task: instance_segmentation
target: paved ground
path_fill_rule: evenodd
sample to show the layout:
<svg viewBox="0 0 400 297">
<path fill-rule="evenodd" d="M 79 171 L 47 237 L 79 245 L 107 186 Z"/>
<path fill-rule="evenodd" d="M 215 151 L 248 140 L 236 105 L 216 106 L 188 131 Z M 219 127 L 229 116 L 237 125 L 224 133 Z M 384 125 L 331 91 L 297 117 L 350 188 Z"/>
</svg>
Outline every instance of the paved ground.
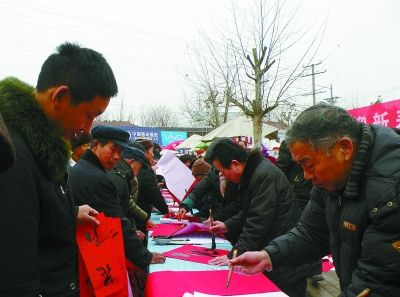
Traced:
<svg viewBox="0 0 400 297">
<path fill-rule="evenodd" d="M 336 297 L 338 296 L 340 292 L 338 279 L 336 275 L 335 271 L 330 271 L 328 272 L 323 274 L 324 277 L 324 281 L 319 282 L 319 286 L 318 287 L 314 287 L 311 283 L 312 282 L 308 281 L 307 291 L 308 293 L 308 297 Z"/>
</svg>

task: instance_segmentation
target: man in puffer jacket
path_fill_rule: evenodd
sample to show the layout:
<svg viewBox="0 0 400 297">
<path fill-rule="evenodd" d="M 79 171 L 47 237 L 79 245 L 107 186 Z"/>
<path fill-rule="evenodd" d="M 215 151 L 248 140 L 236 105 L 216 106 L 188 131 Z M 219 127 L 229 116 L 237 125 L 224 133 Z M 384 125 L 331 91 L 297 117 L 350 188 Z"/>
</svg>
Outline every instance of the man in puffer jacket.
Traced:
<svg viewBox="0 0 400 297">
<path fill-rule="evenodd" d="M 314 185 L 311 195 L 311 199 L 304 212 L 300 223 L 288 233 L 276 239 L 259 252 L 246 253 L 231 262 L 241 266 L 237 268 L 247 273 L 255 273 L 266 270 L 274 270 L 288 263 L 295 264 L 319 259 L 331 251 L 336 272 L 340 280 L 341 296 L 352 297 L 358 296 L 362 292 L 368 293 L 370 297 L 377 296 L 387 297 L 400 295 L 400 136 L 396 130 L 381 126 L 358 123 L 344 110 L 337 107 L 320 104 L 309 108 L 299 115 L 287 133 L 286 140 L 289 146 L 294 160 L 303 166 L 305 178 L 311 180 Z"/>
</svg>

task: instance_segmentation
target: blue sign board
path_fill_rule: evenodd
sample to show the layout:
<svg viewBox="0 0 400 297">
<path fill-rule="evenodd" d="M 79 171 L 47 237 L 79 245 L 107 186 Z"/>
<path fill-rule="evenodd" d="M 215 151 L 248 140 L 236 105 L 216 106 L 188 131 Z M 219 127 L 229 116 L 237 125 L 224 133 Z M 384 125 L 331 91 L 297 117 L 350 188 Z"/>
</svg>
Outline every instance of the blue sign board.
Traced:
<svg viewBox="0 0 400 297">
<path fill-rule="evenodd" d="M 172 142 L 179 140 L 183 140 L 187 139 L 187 132 L 185 131 L 161 131 L 161 145 L 166 145 Z"/>
<path fill-rule="evenodd" d="M 135 127 L 137 126 L 121 126 L 120 128 L 124 129 L 130 133 L 130 141 L 134 141 L 139 138 L 144 138 L 148 139 L 157 144 L 162 145 L 161 140 L 161 132 L 159 128 Z"/>
</svg>

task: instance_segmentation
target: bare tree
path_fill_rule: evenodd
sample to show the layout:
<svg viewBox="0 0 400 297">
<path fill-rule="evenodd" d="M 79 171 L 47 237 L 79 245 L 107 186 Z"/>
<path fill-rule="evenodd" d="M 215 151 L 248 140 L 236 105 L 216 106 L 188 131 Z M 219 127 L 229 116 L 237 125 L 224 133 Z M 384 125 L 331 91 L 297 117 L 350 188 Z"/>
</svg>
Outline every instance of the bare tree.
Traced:
<svg viewBox="0 0 400 297">
<path fill-rule="evenodd" d="M 305 70 L 305 66 L 309 65 L 315 55 L 321 40 L 322 25 L 310 40 L 307 34 L 307 28 L 300 29 L 296 21 L 296 16 L 298 12 L 298 7 L 294 9 L 284 1 L 257 0 L 247 2 L 250 6 L 245 9 L 232 6 L 232 23 L 234 28 L 231 33 L 226 27 L 219 41 L 211 42 L 211 38 L 207 38 L 209 60 L 207 60 L 211 65 L 207 69 L 219 70 L 219 80 L 214 85 L 222 86 L 222 90 L 229 95 L 228 105 L 236 106 L 247 116 L 252 118 L 253 124 L 254 144 L 261 144 L 262 124 L 265 116 L 283 103 L 291 100 L 297 95 L 290 91 L 292 86 Z M 228 69 L 225 65 L 231 65 Z"/>
<path fill-rule="evenodd" d="M 164 105 L 158 105 L 156 106 L 152 106 L 148 108 L 141 108 L 140 116 L 140 121 L 142 126 L 149 127 L 170 127 L 177 126 L 177 120 L 175 114 Z"/>
<path fill-rule="evenodd" d="M 224 84 L 221 85 L 221 80 L 220 75 L 225 73 L 226 69 L 222 69 L 215 59 L 209 60 L 209 57 L 203 55 L 201 47 L 194 47 L 192 51 L 196 60 L 191 64 L 191 75 L 186 74 L 185 77 L 187 82 L 193 90 L 193 97 L 188 100 L 185 100 L 182 109 L 186 115 L 186 117 L 192 125 L 200 125 L 208 127 L 215 128 L 226 122 L 229 108 L 229 97 L 231 92 L 227 90 Z M 211 44 L 209 41 L 209 48 Z"/>
<path fill-rule="evenodd" d="M 281 123 L 286 127 L 290 126 L 295 119 L 300 113 L 302 109 L 302 108 L 297 105 L 293 102 L 289 101 L 285 101 L 270 113 L 271 117 L 271 119 Z"/>
</svg>

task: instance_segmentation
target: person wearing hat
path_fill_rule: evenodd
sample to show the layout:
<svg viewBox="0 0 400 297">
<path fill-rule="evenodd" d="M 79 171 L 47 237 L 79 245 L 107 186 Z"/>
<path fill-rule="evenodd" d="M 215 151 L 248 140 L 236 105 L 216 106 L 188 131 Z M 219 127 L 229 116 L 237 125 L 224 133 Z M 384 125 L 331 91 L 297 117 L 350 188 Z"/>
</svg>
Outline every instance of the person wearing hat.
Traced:
<svg viewBox="0 0 400 297">
<path fill-rule="evenodd" d="M 135 142 L 140 144 L 144 147 L 145 151 L 144 152 L 147 160 L 151 167 L 155 165 L 154 154 L 154 145 L 152 141 L 144 138 L 137 138 Z"/>
<path fill-rule="evenodd" d="M 216 172 L 214 168 L 203 159 L 197 159 L 192 166 L 192 175 L 196 178 L 197 183 L 192 190 L 182 202 L 179 207 L 180 207 L 177 216 L 179 220 L 185 215 L 187 211 L 191 211 L 195 208 L 199 211 L 194 215 L 204 219 L 209 218 L 210 208 L 214 214 L 222 208 L 223 200 L 219 185 L 219 179 L 218 172 Z"/>
<path fill-rule="evenodd" d="M 211 168 L 211 166 L 206 162 L 202 159 L 198 159 L 193 163 L 192 170 L 192 174 L 197 181 L 199 181 L 203 179 Z"/>
<path fill-rule="evenodd" d="M 138 149 L 129 147 L 122 152 L 122 157 L 121 159 L 109 174 L 118 188 L 120 188 L 122 193 L 121 197 L 121 206 L 126 213 L 128 218 L 132 223 L 132 225 L 136 225 L 136 222 L 146 222 L 148 218 L 147 213 L 137 205 L 138 187 L 138 183 L 137 176 L 142 164 L 146 160 L 143 152 Z M 138 236 L 142 241 L 145 238 L 145 234 L 139 230 L 135 230 Z"/>
<path fill-rule="evenodd" d="M 150 218 L 153 207 L 157 209 L 161 214 L 166 214 L 169 212 L 168 207 L 163 197 L 157 184 L 157 178 L 153 170 L 150 165 L 149 160 L 151 161 L 152 157 L 152 152 L 153 146 L 151 141 L 145 139 L 129 144 L 130 148 L 136 148 L 142 151 L 145 155 L 145 160 L 141 159 L 141 163 L 142 165 L 138 171 L 138 188 L 139 186 L 137 205 L 147 213 L 147 222 L 137 222 L 137 228 L 143 232 L 143 233 L 147 234 L 147 230 L 146 225 L 150 227 L 154 225 L 151 221 Z M 147 241 L 145 239 L 144 244 L 147 245 Z"/>
<path fill-rule="evenodd" d="M 128 142 L 130 135 L 127 131 L 117 127 L 100 125 L 93 128 L 91 132 L 92 140 L 91 146 L 89 150 L 85 152 L 77 164 L 70 170 L 69 185 L 74 198 L 77 205 L 89 203 L 99 211 L 104 212 L 107 216 L 120 218 L 124 242 L 124 247 L 126 258 L 138 267 L 144 269 L 151 263 L 164 263 L 166 258 L 162 255 L 157 253 L 152 253 L 145 248 L 135 232 L 132 232 L 132 227 L 131 222 L 127 218 L 120 204 L 121 203 L 117 188 L 109 177 L 107 171 L 113 169 L 116 163 L 120 160 L 123 149 L 128 147 Z"/>
</svg>

